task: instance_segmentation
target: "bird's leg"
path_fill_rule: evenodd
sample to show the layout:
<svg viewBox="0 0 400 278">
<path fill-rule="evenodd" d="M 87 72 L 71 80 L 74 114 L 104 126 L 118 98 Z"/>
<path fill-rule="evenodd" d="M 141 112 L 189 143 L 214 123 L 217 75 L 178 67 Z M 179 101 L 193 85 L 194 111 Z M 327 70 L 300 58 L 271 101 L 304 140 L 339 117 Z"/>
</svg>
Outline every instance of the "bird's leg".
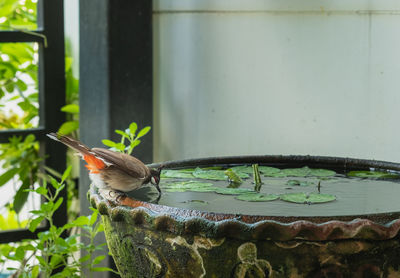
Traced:
<svg viewBox="0 0 400 278">
<path fill-rule="evenodd" d="M 122 198 L 125 198 L 129 196 L 124 192 L 117 190 L 113 189 L 109 191 L 109 196 L 112 198 L 116 198 L 114 199 L 118 202 L 120 202 Z M 112 192 L 116 194 L 116 196 L 111 196 L 111 194 Z"/>
<path fill-rule="evenodd" d="M 160 188 L 158 184 L 155 185 L 155 186 L 159 193 L 159 197 L 160 197 L 162 193 Z"/>
</svg>

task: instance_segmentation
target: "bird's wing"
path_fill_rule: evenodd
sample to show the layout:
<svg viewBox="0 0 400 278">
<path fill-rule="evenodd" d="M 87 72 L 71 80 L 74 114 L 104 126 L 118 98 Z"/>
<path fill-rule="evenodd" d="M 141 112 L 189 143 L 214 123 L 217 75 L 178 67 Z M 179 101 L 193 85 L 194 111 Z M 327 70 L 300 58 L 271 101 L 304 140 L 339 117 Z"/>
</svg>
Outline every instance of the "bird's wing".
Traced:
<svg viewBox="0 0 400 278">
<path fill-rule="evenodd" d="M 107 162 L 112 164 L 116 167 L 125 172 L 131 176 L 135 178 L 142 179 L 147 179 L 150 175 L 150 171 L 148 167 L 144 163 L 132 156 L 125 154 L 112 151 L 102 148 L 92 148 L 91 151 L 97 156 L 103 159 Z"/>
</svg>

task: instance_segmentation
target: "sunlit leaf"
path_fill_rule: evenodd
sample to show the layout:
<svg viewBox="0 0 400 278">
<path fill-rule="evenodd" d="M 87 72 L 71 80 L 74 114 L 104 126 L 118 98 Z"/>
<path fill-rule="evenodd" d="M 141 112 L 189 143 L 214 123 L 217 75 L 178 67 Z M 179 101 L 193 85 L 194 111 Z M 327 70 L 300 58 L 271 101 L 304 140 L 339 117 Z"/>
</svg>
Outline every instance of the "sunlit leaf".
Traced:
<svg viewBox="0 0 400 278">
<path fill-rule="evenodd" d="M 132 122 L 129 127 L 129 134 L 133 136 L 135 135 L 137 128 L 137 124 L 134 122 Z"/>
<path fill-rule="evenodd" d="M 150 130 L 152 128 L 149 126 L 147 126 L 142 129 L 140 131 L 137 136 L 137 138 L 140 138 L 147 134 Z"/>
<path fill-rule="evenodd" d="M 103 139 L 102 142 L 103 144 L 109 147 L 115 147 L 115 145 L 118 144 L 112 141 L 107 139 Z"/>
<path fill-rule="evenodd" d="M 63 112 L 74 114 L 79 114 L 79 106 L 75 104 L 70 104 L 63 106 L 61 109 L 62 113 Z"/>
<path fill-rule="evenodd" d="M 67 135 L 71 133 L 76 130 L 78 130 L 79 126 L 79 122 L 77 121 L 67 121 L 62 124 L 58 131 L 59 134 L 63 135 Z"/>
</svg>

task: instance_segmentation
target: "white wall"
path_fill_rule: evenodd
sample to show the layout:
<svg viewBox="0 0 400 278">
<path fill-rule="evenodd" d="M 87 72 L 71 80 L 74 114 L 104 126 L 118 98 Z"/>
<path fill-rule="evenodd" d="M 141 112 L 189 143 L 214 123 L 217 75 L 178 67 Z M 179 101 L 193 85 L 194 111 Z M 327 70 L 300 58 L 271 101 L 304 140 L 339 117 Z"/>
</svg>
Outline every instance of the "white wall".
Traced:
<svg viewBox="0 0 400 278">
<path fill-rule="evenodd" d="M 154 94 L 155 98 L 154 127 L 155 161 L 211 156 L 257 154 L 302 154 L 344 156 L 395 161 L 400 161 L 400 131 L 398 124 L 400 117 L 400 2 L 396 1 L 300 1 L 251 0 L 247 1 L 154 0 Z"/>
</svg>

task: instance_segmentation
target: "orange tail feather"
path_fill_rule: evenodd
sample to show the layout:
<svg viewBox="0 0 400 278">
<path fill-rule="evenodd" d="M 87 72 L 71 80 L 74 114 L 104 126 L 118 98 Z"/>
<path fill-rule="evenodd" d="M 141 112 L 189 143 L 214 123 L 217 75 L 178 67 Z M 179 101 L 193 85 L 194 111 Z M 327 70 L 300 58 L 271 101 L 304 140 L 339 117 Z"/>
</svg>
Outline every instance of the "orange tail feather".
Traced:
<svg viewBox="0 0 400 278">
<path fill-rule="evenodd" d="M 107 166 L 106 165 L 102 160 L 97 158 L 93 155 L 89 155 L 87 154 L 83 156 L 83 159 L 88 163 L 85 166 L 90 172 L 95 174 L 99 173 L 99 170 L 103 169 Z"/>
</svg>

